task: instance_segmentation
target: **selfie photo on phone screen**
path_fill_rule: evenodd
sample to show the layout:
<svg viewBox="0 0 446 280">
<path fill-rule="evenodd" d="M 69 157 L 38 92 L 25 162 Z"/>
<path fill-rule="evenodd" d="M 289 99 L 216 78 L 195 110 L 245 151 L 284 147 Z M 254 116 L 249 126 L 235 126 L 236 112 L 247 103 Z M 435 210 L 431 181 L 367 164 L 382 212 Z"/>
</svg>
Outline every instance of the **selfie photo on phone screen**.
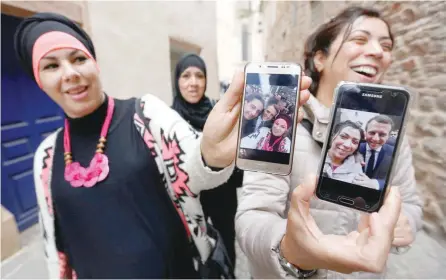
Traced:
<svg viewBox="0 0 446 280">
<path fill-rule="evenodd" d="M 332 117 L 333 121 L 330 129 L 319 180 L 318 193 L 322 198 L 341 204 L 367 211 L 371 211 L 380 207 L 380 201 L 385 191 L 396 154 L 396 150 L 401 137 L 400 132 L 403 126 L 409 98 L 408 92 L 392 89 L 388 91 L 381 88 L 349 85 L 340 88 Z"/>
<path fill-rule="evenodd" d="M 290 165 L 295 121 L 296 115 L 296 106 L 298 98 L 298 89 L 299 75 L 293 74 L 259 73 L 250 73 L 246 73 L 245 89 L 240 126 L 238 153 L 238 159 L 251 161 L 252 165 L 255 161 L 258 167 L 261 163 L 268 163 L 281 165 L 286 167 Z M 257 169 L 255 167 L 251 165 L 251 169 Z"/>
<path fill-rule="evenodd" d="M 293 106 L 296 102 L 296 97 L 297 85 L 292 85 L 293 80 L 296 81 L 292 76 L 276 74 L 259 74 L 249 73 L 247 77 L 246 93 L 243 111 L 243 115 L 241 135 L 240 149 L 244 149 L 243 155 L 250 159 L 257 160 L 264 160 L 277 163 L 287 164 L 289 161 L 289 156 L 291 148 L 291 140 L 293 129 L 294 110 Z"/>
</svg>

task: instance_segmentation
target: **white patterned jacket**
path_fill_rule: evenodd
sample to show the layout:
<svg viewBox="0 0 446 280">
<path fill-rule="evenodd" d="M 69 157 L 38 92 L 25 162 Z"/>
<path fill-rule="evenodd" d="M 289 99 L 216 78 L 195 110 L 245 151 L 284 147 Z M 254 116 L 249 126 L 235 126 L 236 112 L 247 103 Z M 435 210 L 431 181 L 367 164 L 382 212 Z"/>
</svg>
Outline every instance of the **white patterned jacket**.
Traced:
<svg viewBox="0 0 446 280">
<path fill-rule="evenodd" d="M 142 118 L 135 112 L 134 123 L 155 159 L 159 172 L 164 178 L 164 184 L 186 227 L 190 242 L 194 242 L 196 248 L 199 255 L 199 259 L 203 262 L 208 258 L 211 252 L 213 241 L 206 233 L 206 225 L 199 198 L 200 191 L 217 187 L 227 181 L 234 169 L 234 164 L 216 172 L 205 166 L 202 159 L 200 145 L 202 135 L 196 132 L 174 111 L 167 106 L 163 101 L 148 93 L 139 100 Z M 46 257 L 50 279 L 76 278 L 76 273 L 68 266 L 65 253 L 57 252 L 51 190 L 51 179 L 53 156 L 57 134 L 63 129 L 59 129 L 44 140 L 37 149 L 34 159 L 34 176 L 37 199 L 40 212 L 39 219 L 44 239 Z"/>
</svg>

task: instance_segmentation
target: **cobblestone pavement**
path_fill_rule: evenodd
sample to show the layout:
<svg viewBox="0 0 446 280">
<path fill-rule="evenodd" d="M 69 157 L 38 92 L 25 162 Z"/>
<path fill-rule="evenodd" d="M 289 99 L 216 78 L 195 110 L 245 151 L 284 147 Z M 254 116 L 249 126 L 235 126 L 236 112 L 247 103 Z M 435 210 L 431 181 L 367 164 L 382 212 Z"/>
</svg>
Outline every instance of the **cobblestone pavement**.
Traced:
<svg viewBox="0 0 446 280">
<path fill-rule="evenodd" d="M 442 245 L 428 235 L 423 231 L 419 231 L 416 241 L 412 244 L 412 248 L 404 255 L 398 255 L 390 254 L 387 267 L 387 279 L 446 279 L 446 248 L 445 244 Z M 248 279 L 251 277 L 249 272 L 248 261 L 246 257 L 241 250 L 236 241 L 236 250 L 237 256 L 235 274 L 239 279 Z"/>
<path fill-rule="evenodd" d="M 445 244 L 442 245 L 430 237 L 423 231 L 418 233 L 417 238 L 410 251 L 403 255 L 390 255 L 388 264 L 388 273 L 387 278 L 398 279 L 408 278 L 439 279 L 446 279 L 446 248 Z M 22 234 L 23 242 L 23 249 L 10 258 L 1 263 L 1 279 L 47 279 L 48 275 L 45 264 L 42 241 L 36 225 Z M 236 250 L 237 258 L 235 275 L 240 279 L 251 279 L 248 267 L 248 261 L 236 242 Z"/>
<path fill-rule="evenodd" d="M 416 239 L 411 248 L 407 253 L 400 255 L 392 254 L 389 256 L 386 279 L 405 279 L 409 278 L 414 279 L 446 279 L 446 241 L 440 244 L 440 243 L 431 237 L 424 231 L 420 231 L 417 235 Z M 236 251 L 237 255 L 235 275 L 239 278 L 246 279 L 251 277 L 249 271 L 248 260 L 238 245 L 236 240 Z M 242 190 L 238 188 L 238 195 L 240 196 Z"/>
<path fill-rule="evenodd" d="M 411 248 L 406 254 L 400 255 L 391 254 L 388 261 L 387 274 L 386 279 L 446 279 L 446 248 L 445 244 L 442 245 L 428 235 L 424 231 L 420 231 L 417 235 L 417 239 L 413 244 Z M 244 279 L 250 278 L 250 275 L 248 265 L 248 261 L 236 242 L 236 250 L 237 256 L 235 273 L 237 278 Z"/>
<path fill-rule="evenodd" d="M 12 256 L 1 263 L 1 279 L 48 279 L 48 274 L 44 258 L 43 241 L 40 235 L 38 225 L 35 225 L 21 233 L 22 249 Z"/>
</svg>

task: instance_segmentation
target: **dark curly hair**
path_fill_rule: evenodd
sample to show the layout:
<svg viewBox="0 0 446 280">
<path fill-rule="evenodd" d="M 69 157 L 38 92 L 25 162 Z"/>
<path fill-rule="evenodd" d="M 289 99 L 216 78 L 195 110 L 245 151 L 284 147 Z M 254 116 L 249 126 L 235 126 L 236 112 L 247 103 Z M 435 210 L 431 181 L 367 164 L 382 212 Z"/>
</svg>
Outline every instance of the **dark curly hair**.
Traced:
<svg viewBox="0 0 446 280">
<path fill-rule="evenodd" d="M 305 74 L 313 79 L 309 91 L 316 97 L 321 75 L 317 70 L 314 63 L 314 57 L 318 51 L 322 51 L 324 55 L 328 55 L 330 46 L 335 40 L 343 29 L 343 28 L 347 26 L 346 31 L 341 46 L 337 51 L 334 58 L 336 58 L 342 46 L 351 32 L 352 25 L 357 18 L 364 16 L 381 19 L 386 23 L 393 44 L 394 40 L 389 23 L 381 16 L 380 12 L 374 9 L 355 6 L 351 6 L 342 11 L 328 22 L 323 24 L 314 32 L 308 37 L 305 44 L 304 57 Z"/>
<path fill-rule="evenodd" d="M 349 127 L 350 127 L 359 131 L 360 133 L 360 142 L 364 141 L 365 137 L 365 135 L 364 131 L 359 124 L 349 120 L 343 122 L 341 122 L 334 126 L 333 131 L 330 143 L 330 148 L 334 140 L 340 133 L 344 128 Z M 359 149 L 359 144 L 357 148 L 354 152 L 355 154 Z"/>
</svg>

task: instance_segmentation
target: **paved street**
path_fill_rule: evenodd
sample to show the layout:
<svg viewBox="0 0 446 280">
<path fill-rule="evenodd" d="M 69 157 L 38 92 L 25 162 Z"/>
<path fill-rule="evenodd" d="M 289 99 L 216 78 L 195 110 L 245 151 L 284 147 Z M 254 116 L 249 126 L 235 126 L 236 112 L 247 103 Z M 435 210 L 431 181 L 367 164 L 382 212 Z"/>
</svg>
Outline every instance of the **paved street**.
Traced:
<svg viewBox="0 0 446 280">
<path fill-rule="evenodd" d="M 400 279 L 407 278 L 442 279 L 446 279 L 446 248 L 431 238 L 424 232 L 420 232 L 417 237 L 417 241 L 412 248 L 407 254 L 399 256 L 395 255 L 390 255 L 388 278 L 396 278 Z M 36 225 L 22 234 L 23 244 L 23 249 L 15 255 L 2 263 L 1 279 L 46 279 L 48 276 L 45 265 L 42 240 L 38 234 L 38 228 Z M 246 279 L 250 278 L 247 262 L 246 258 L 237 245 L 237 255 L 236 276 L 241 279 Z"/>
<path fill-rule="evenodd" d="M 13 256 L 3 262 L 1 272 L 1 279 L 48 279 L 48 273 L 45 265 L 43 249 L 43 243 L 38 232 L 38 227 L 35 226 L 23 233 L 22 238 L 26 240 L 23 243 L 24 248 Z M 238 278 L 244 278 L 242 279 L 250 278 L 247 268 L 247 261 L 245 257 L 241 252 L 237 245 L 237 254 L 238 258 L 237 261 L 236 274 Z"/>
<path fill-rule="evenodd" d="M 44 259 L 43 243 L 39 231 L 38 225 L 35 225 L 21 234 L 22 244 L 22 249 L 11 257 L 2 262 L 1 267 L 1 279 L 48 279 L 48 274 Z"/>
</svg>

